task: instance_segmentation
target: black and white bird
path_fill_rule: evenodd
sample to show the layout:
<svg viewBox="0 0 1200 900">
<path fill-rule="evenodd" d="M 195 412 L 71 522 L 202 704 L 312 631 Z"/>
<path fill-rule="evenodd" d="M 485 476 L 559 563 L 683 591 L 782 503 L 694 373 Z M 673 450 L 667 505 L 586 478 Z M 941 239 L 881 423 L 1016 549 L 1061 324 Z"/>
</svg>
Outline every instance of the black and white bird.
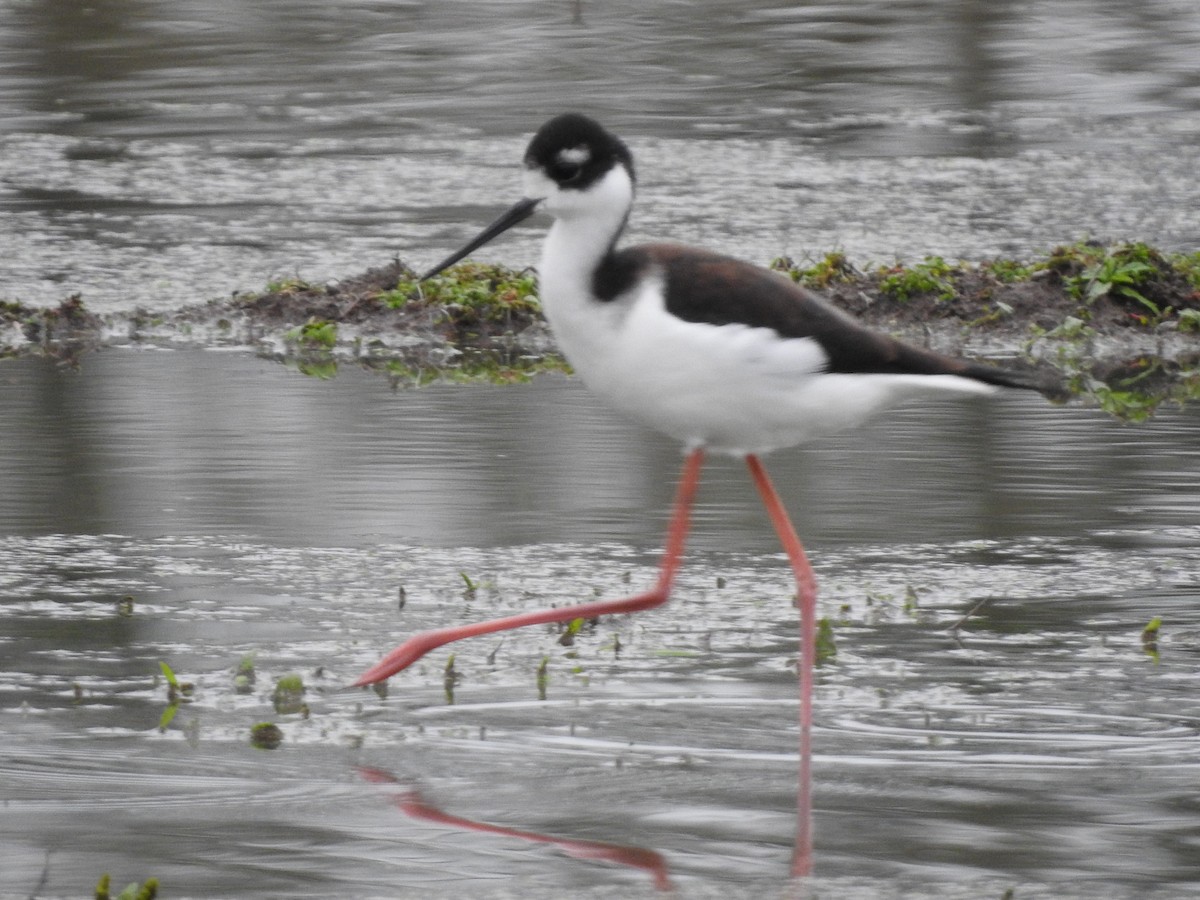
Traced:
<svg viewBox="0 0 1200 900">
<path fill-rule="evenodd" d="M 537 211 L 553 216 L 538 270 L 541 305 L 563 354 L 588 387 L 614 408 L 682 443 L 687 453 L 658 579 L 653 589 L 633 597 L 537 611 L 417 634 L 357 679 L 359 686 L 387 679 L 439 645 L 462 638 L 530 625 L 638 611 L 666 602 L 686 537 L 690 509 L 705 451 L 744 457 L 794 569 L 801 612 L 801 762 L 807 768 L 815 619 L 816 582 L 795 531 L 759 459 L 759 454 L 799 444 L 856 424 L 893 401 L 936 394 L 985 394 L 999 387 L 1041 389 L 1039 382 L 1027 375 L 931 352 L 870 330 L 780 274 L 712 252 L 666 242 L 617 248 L 634 200 L 636 172 L 627 144 L 587 116 L 571 113 L 552 118 L 537 131 L 524 154 L 524 197 L 461 249 L 421 277 L 432 277 Z M 795 872 L 807 871 L 807 856 L 798 843 Z"/>
</svg>

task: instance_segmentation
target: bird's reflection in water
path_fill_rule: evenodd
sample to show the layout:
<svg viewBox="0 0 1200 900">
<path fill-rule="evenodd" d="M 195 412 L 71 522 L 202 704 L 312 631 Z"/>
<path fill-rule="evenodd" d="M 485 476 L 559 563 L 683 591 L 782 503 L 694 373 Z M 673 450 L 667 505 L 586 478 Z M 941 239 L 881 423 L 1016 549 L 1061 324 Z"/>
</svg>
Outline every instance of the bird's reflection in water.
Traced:
<svg viewBox="0 0 1200 900">
<path fill-rule="evenodd" d="M 605 842 L 574 839 L 485 823 L 447 813 L 427 803 L 416 790 L 385 770 L 371 767 L 357 767 L 357 773 L 369 783 L 394 785 L 399 789 L 393 798 L 394 805 L 407 816 L 460 829 L 552 845 L 575 858 L 608 862 L 645 871 L 653 880 L 655 888 L 661 891 L 670 891 L 674 889 L 669 877 L 666 859 L 655 850 Z"/>
</svg>

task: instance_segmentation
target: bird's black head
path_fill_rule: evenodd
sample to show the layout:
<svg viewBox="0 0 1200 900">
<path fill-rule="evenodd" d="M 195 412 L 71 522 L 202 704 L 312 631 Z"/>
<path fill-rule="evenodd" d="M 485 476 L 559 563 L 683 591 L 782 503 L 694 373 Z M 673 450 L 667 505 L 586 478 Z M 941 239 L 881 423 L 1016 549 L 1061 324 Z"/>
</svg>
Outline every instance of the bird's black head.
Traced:
<svg viewBox="0 0 1200 900">
<path fill-rule="evenodd" d="M 584 191 L 593 185 L 617 164 L 624 165 L 632 180 L 634 173 L 632 157 L 627 146 L 593 119 L 578 113 L 567 113 L 555 117 L 542 125 L 529 144 L 524 157 L 524 165 L 530 169 L 539 169 L 561 189 Z"/>
</svg>

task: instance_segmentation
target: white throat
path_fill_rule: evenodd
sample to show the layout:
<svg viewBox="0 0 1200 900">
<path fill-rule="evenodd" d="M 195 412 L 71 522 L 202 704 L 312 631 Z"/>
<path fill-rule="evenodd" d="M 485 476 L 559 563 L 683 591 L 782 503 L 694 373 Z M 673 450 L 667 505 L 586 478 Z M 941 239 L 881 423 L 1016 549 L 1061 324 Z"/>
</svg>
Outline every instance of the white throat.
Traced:
<svg viewBox="0 0 1200 900">
<path fill-rule="evenodd" d="M 546 196 L 545 207 L 555 218 L 545 240 L 539 270 L 539 293 L 544 313 L 564 354 L 586 380 L 595 360 L 601 360 L 624 311 L 618 303 L 599 304 L 592 294 L 593 274 L 622 232 L 633 198 L 633 181 L 625 167 L 618 165 L 585 191 L 561 190 L 538 170 L 526 173 L 527 196 Z"/>
<path fill-rule="evenodd" d="M 526 196 L 545 196 L 544 208 L 555 218 L 544 244 L 539 273 L 543 305 L 549 310 L 562 297 L 589 294 L 593 272 L 615 242 L 623 228 L 633 200 L 633 181 L 624 166 L 617 165 L 586 190 L 564 190 L 545 177 L 540 170 L 526 171 Z"/>
</svg>

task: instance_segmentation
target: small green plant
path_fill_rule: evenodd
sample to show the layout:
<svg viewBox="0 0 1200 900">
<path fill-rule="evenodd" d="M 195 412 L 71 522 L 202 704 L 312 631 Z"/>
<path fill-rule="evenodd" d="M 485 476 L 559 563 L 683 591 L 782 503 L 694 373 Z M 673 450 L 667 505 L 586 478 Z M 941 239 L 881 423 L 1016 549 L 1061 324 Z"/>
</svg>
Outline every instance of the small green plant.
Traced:
<svg viewBox="0 0 1200 900">
<path fill-rule="evenodd" d="M 1092 387 L 1092 395 L 1104 411 L 1127 422 L 1138 423 L 1149 420 L 1154 414 L 1160 404 L 1159 398 L 1138 390 L 1121 390 L 1099 383 Z"/>
<path fill-rule="evenodd" d="M 821 666 L 834 660 L 837 655 L 837 649 L 833 623 L 828 617 L 822 617 L 818 622 L 815 646 L 815 665 Z"/>
<path fill-rule="evenodd" d="M 1177 321 L 1177 328 L 1180 332 L 1187 333 L 1200 333 L 1200 309 L 1183 309 L 1178 312 Z"/>
<path fill-rule="evenodd" d="M 252 654 L 242 658 L 234 672 L 234 689 L 237 694 L 251 694 L 256 680 L 256 674 L 254 658 Z"/>
<path fill-rule="evenodd" d="M 1026 280 L 1030 277 L 1033 271 L 1032 267 L 1011 259 L 995 259 L 981 264 L 981 268 L 987 270 L 999 281 L 1006 284 L 1011 284 Z"/>
<path fill-rule="evenodd" d="M 559 638 L 558 643 L 562 646 L 569 647 L 574 645 L 576 635 L 578 635 L 584 625 L 586 620 L 582 618 L 577 618 L 570 621 Z"/>
<path fill-rule="evenodd" d="M 1144 652 L 1157 663 L 1159 660 L 1159 634 L 1162 623 L 1161 617 L 1155 615 L 1147 624 L 1144 628 L 1141 634 L 1141 643 Z"/>
<path fill-rule="evenodd" d="M 770 264 L 770 268 L 783 273 L 796 282 L 817 289 L 826 289 L 835 283 L 849 281 L 859 274 L 842 251 L 833 251 L 827 253 L 811 265 L 806 267 L 787 257 L 775 258 Z"/>
<path fill-rule="evenodd" d="M 158 728 L 160 732 L 165 732 L 177 713 L 181 703 L 190 702 L 194 692 L 194 684 L 190 682 L 181 682 L 177 677 L 172 668 L 164 661 L 160 661 L 160 670 L 167 683 L 168 689 L 167 695 L 168 703 L 160 717 Z"/>
<path fill-rule="evenodd" d="M 1134 243 L 1114 246 L 1086 265 L 1080 274 L 1066 279 L 1067 288 L 1079 299 L 1089 304 L 1104 296 L 1136 301 L 1156 317 L 1161 315 L 1161 309 L 1138 289 L 1159 276 L 1162 259 L 1154 250 L 1143 243 Z"/>
<path fill-rule="evenodd" d="M 546 700 L 549 677 L 548 671 L 549 657 L 544 655 L 536 671 L 536 682 L 538 695 L 538 699 L 542 701 Z"/>
<path fill-rule="evenodd" d="M 141 886 L 135 882 L 128 885 L 116 896 L 115 900 L 154 900 L 157 896 L 159 883 L 157 878 L 149 878 Z M 95 889 L 95 900 L 114 900 L 111 894 L 111 876 L 107 873 L 103 873 L 100 878 Z"/>
<path fill-rule="evenodd" d="M 289 674 L 278 679 L 272 696 L 274 708 L 280 715 L 305 712 L 304 700 L 305 688 L 301 676 L 294 674 Z"/>
<path fill-rule="evenodd" d="M 515 271 L 502 266 L 465 261 L 426 281 L 402 280 L 391 290 L 379 293 L 378 299 L 388 307 L 399 308 L 415 303 L 444 308 L 452 323 L 461 324 L 474 320 L 503 321 L 514 314 L 531 315 L 540 309 L 536 294 L 536 279 L 530 270 Z"/>
<path fill-rule="evenodd" d="M 479 585 L 464 571 L 460 571 L 459 575 L 465 585 L 463 593 L 464 598 L 468 600 L 474 599 L 478 590 Z"/>
<path fill-rule="evenodd" d="M 250 741 L 252 746 L 259 749 L 275 749 L 282 743 L 284 736 L 282 731 L 276 724 L 269 722 L 261 722 L 253 725 L 250 731 Z"/>
<path fill-rule="evenodd" d="M 296 275 L 290 277 L 269 281 L 266 287 L 267 293 L 273 294 L 288 295 L 298 294 L 312 290 L 312 285 Z"/>
<path fill-rule="evenodd" d="M 909 266 L 897 265 L 881 270 L 880 290 L 900 301 L 906 301 L 917 295 L 926 294 L 936 294 L 939 301 L 954 300 L 955 290 L 951 277 L 955 269 L 940 256 L 927 256 L 922 261 Z"/>
<path fill-rule="evenodd" d="M 330 351 L 336 346 L 338 331 L 336 323 L 316 317 L 312 317 L 305 323 L 286 332 L 285 339 L 307 349 Z"/>
<path fill-rule="evenodd" d="M 1173 269 L 1181 275 L 1196 291 L 1200 293 L 1200 251 L 1188 254 L 1182 253 L 1171 256 L 1170 261 Z"/>
</svg>

